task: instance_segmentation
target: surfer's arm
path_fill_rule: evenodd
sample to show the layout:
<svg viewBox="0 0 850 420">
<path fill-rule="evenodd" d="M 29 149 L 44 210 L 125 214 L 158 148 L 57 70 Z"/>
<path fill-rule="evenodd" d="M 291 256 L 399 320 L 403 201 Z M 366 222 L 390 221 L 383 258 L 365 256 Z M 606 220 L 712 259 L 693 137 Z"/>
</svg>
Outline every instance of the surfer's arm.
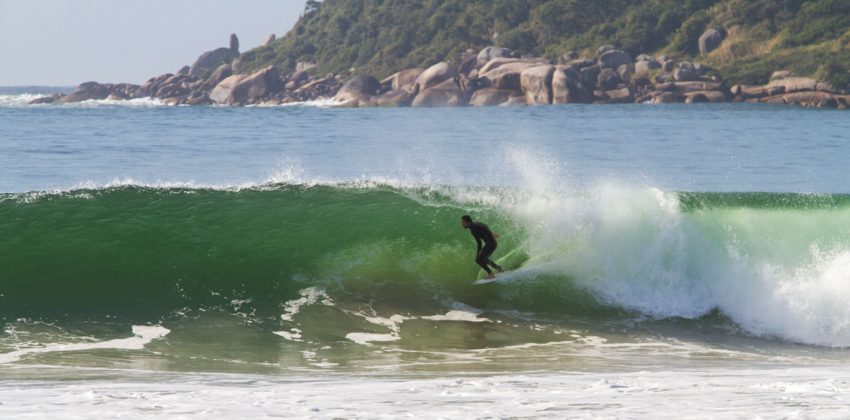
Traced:
<svg viewBox="0 0 850 420">
<path fill-rule="evenodd" d="M 482 241 L 480 237 L 475 236 L 475 238 L 477 246 L 477 253 L 481 251 L 482 247 Z"/>
</svg>

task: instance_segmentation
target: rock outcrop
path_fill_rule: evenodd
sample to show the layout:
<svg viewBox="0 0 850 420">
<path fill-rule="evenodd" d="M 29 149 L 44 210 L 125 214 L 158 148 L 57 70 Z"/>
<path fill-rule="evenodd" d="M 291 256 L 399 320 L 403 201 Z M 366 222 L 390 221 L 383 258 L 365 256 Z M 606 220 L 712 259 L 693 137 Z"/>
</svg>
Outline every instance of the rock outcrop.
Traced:
<svg viewBox="0 0 850 420">
<path fill-rule="evenodd" d="M 343 106 L 431 107 L 454 106 L 510 106 L 587 103 L 689 103 L 747 102 L 837 108 L 850 108 L 850 96 L 827 83 L 779 70 L 770 75 L 770 82 L 762 86 L 738 85 L 729 88 L 713 71 L 698 63 L 662 56 L 638 55 L 635 61 L 628 53 L 612 45 L 599 47 L 595 58 L 581 57 L 575 51 L 562 55 L 557 66 L 545 58 L 525 56 L 521 58 L 514 52 L 504 48 L 488 47 L 478 52 L 471 50 L 458 54 L 455 62 L 439 62 L 426 69 L 416 68 L 402 70 L 380 81 L 369 75 L 359 75 L 345 81 L 337 74 L 316 75 L 314 63 L 300 62 L 286 74 L 271 66 L 247 74 L 240 71 L 238 38 L 233 35 L 229 48 L 221 48 L 202 54 L 191 67 L 185 66 L 175 74 L 168 73 L 147 80 L 143 85 L 83 83 L 71 95 L 57 94 L 36 99 L 32 103 L 67 103 L 101 99 L 122 100 L 150 97 L 159 99 L 168 104 L 270 105 L 332 97 Z M 717 47 L 726 35 L 722 28 L 711 28 L 700 40 L 700 48 L 706 52 Z M 274 42 L 271 35 L 265 44 Z"/>
<path fill-rule="evenodd" d="M 192 65 L 188 74 L 199 77 L 204 77 L 223 64 L 228 63 L 238 57 L 238 53 L 235 53 L 231 48 L 220 48 L 203 53 Z"/>
<path fill-rule="evenodd" d="M 521 75 L 521 86 L 526 98 L 526 102 L 530 105 L 548 105 L 552 103 L 552 81 L 555 70 L 555 66 L 551 65 L 538 65 L 540 66 L 531 67 L 524 70 Z"/>
<path fill-rule="evenodd" d="M 511 100 L 511 99 L 519 96 L 515 90 L 505 90 L 494 88 L 484 88 L 475 91 L 469 101 L 469 105 L 474 106 L 496 106 L 504 104 Z"/>
<path fill-rule="evenodd" d="M 426 88 L 418 93 L 412 103 L 412 107 L 437 107 L 458 106 L 463 105 L 463 94 L 456 82 L 452 79 L 446 79 L 442 83 Z"/>
<path fill-rule="evenodd" d="M 429 88 L 437 85 L 452 79 L 456 76 L 455 70 L 452 66 L 445 62 L 441 62 L 430 67 L 420 74 L 417 78 L 414 84 L 415 88 L 414 87 L 415 92 L 423 92 Z"/>
<path fill-rule="evenodd" d="M 365 75 L 360 75 L 352 78 L 345 82 L 335 96 L 335 100 L 348 106 L 357 106 L 366 105 L 372 100 L 373 96 L 377 95 L 381 89 L 381 84 L 378 80 L 371 76 Z"/>
<path fill-rule="evenodd" d="M 705 55 L 719 47 L 725 39 L 727 35 L 726 31 L 721 27 L 717 27 L 706 30 L 700 37 L 698 42 L 699 44 L 699 50 L 701 55 Z"/>
<path fill-rule="evenodd" d="M 218 68 L 223 64 L 230 63 L 239 57 L 239 41 L 236 34 L 231 34 L 229 47 L 225 48 L 218 48 L 214 50 L 208 51 L 200 55 L 190 67 L 187 74 L 197 77 L 205 77 Z"/>
<path fill-rule="evenodd" d="M 96 82 L 86 82 L 79 85 L 73 93 L 66 95 L 56 97 L 56 102 L 61 103 L 69 103 L 80 102 L 90 100 L 101 100 L 109 98 L 120 100 L 132 99 L 138 96 L 139 85 L 125 84 L 103 84 Z M 36 103 L 50 103 L 40 98 L 42 101 Z"/>
</svg>

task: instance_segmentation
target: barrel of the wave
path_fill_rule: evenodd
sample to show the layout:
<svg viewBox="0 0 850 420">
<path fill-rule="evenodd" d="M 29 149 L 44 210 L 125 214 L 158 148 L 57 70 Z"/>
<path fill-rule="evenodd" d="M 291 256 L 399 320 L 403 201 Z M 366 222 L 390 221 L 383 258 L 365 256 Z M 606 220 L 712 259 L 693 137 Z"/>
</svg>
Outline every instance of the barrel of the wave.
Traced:
<svg viewBox="0 0 850 420">
<path fill-rule="evenodd" d="M 467 276 L 468 267 L 461 251 L 462 234 L 451 230 L 458 211 L 450 202 L 424 204 L 413 198 L 416 192 L 387 186 L 277 185 L 237 190 L 210 188 L 179 188 L 131 185 L 62 192 L 7 195 L 0 202 L 0 255 L 0 291 L 3 317 L 103 316 L 114 315 L 154 322 L 166 314 L 186 308 L 222 308 L 235 300 L 251 302 L 243 309 L 271 317 L 279 316 L 280 304 L 298 296 L 298 291 L 313 284 L 330 289 L 360 290 L 364 293 L 381 293 L 374 285 L 389 282 L 416 288 L 421 281 L 452 283 Z M 425 288 L 420 295 L 434 297 Z"/>
</svg>

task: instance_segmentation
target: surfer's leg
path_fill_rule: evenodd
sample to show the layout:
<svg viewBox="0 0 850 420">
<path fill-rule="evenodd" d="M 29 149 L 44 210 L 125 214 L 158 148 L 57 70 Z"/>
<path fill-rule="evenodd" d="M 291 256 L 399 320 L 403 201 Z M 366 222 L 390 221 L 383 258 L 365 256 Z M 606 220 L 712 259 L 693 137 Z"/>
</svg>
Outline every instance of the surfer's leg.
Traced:
<svg viewBox="0 0 850 420">
<path fill-rule="evenodd" d="M 489 256 L 484 254 L 483 252 L 478 255 L 476 259 L 476 263 L 486 272 L 489 274 L 492 274 L 492 272 L 488 266 Z"/>
<path fill-rule="evenodd" d="M 492 278 L 493 274 L 488 265 L 492 265 L 494 263 L 489 259 L 496 247 L 490 247 L 489 245 L 485 245 L 485 246 L 478 255 L 476 262 L 488 273 L 487 278 Z"/>
<path fill-rule="evenodd" d="M 493 246 L 489 244 L 482 249 L 481 254 L 485 261 L 487 265 L 491 266 L 497 270 L 498 272 L 502 272 L 504 270 L 500 266 L 490 259 L 490 258 L 495 251 L 497 246 Z"/>
</svg>

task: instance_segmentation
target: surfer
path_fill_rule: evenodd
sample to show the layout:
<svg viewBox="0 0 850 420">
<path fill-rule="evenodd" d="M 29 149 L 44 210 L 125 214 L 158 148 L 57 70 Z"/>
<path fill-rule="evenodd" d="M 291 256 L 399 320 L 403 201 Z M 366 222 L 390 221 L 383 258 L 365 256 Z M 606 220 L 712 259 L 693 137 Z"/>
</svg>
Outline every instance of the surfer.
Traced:
<svg viewBox="0 0 850 420">
<path fill-rule="evenodd" d="M 493 262 L 490 258 L 497 247 L 496 237 L 486 224 L 474 222 L 468 214 L 461 217 L 463 229 L 469 229 L 477 244 L 476 263 L 484 269 L 487 274 L 485 278 L 490 279 L 495 277 L 488 265 L 493 267 L 499 272 L 503 271 L 502 267 Z M 484 244 L 482 248 L 482 241 Z"/>
</svg>

